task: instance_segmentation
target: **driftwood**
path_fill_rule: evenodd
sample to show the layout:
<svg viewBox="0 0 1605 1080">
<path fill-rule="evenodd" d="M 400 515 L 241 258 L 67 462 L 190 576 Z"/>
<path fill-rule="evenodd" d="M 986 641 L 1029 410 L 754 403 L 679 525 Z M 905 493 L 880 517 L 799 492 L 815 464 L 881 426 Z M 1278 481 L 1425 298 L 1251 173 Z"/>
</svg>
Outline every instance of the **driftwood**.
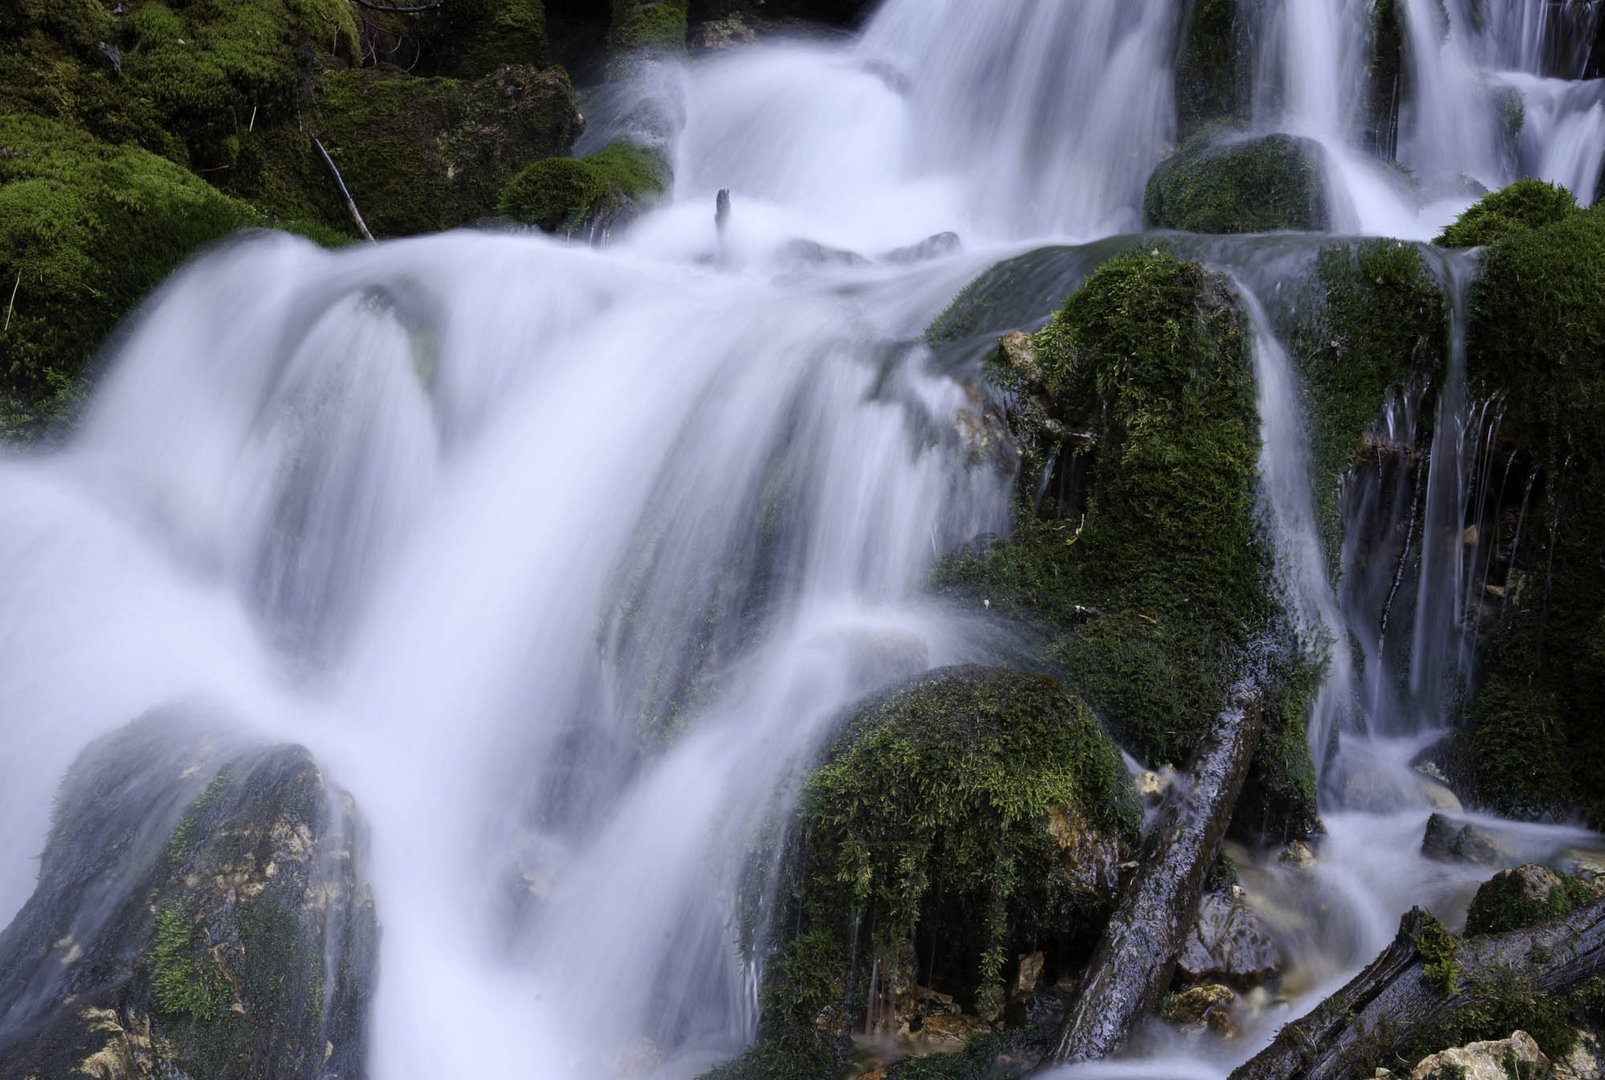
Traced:
<svg viewBox="0 0 1605 1080">
<path fill-rule="evenodd" d="M 1263 727 L 1261 688 L 1249 679 L 1234 687 L 1227 704 L 1195 755 L 1184 782 L 1177 783 L 1145 841 L 1141 863 L 1088 966 L 1092 974 L 1067 1019 L 1050 1057 L 1054 1061 L 1074 1063 L 1102 1059 L 1116 1050 L 1138 1020 L 1154 1011 L 1168 988 L 1184 941 L 1197 917 L 1205 881 L 1214 864 Z"/>
<path fill-rule="evenodd" d="M 374 242 L 374 238 L 365 223 L 335 163 L 322 143 L 316 136 L 312 134 L 311 138 L 313 143 L 333 177 L 361 236 L 369 242 Z"/>
<path fill-rule="evenodd" d="M 1419 1044 L 1476 1002 L 1477 993 L 1500 995 L 1516 991 L 1535 1000 L 1566 993 L 1605 971 L 1605 899 L 1597 900 L 1562 917 L 1506 933 L 1457 938 L 1418 908 L 1404 916 L 1397 938 L 1368 967 L 1304 1018 L 1284 1026 L 1270 1046 L 1231 1074 L 1231 1080 L 1332 1080 L 1370 1074 L 1374 1066 L 1396 1064 L 1395 1053 L 1407 1049 L 1432 1051 L 1443 1047 Z"/>
</svg>

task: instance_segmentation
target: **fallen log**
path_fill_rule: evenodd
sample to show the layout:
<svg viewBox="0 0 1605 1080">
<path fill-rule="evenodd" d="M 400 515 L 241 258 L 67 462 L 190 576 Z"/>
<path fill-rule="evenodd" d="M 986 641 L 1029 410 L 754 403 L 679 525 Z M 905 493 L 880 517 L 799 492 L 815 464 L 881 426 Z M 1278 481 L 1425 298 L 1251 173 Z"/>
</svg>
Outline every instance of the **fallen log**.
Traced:
<svg viewBox="0 0 1605 1080">
<path fill-rule="evenodd" d="M 1051 1053 L 1052 1061 L 1072 1063 L 1106 1058 L 1117 1049 L 1139 1019 L 1152 1013 L 1169 987 L 1180 950 L 1197 917 L 1205 880 L 1214 864 L 1263 727 L 1262 692 L 1257 683 L 1247 679 L 1232 689 L 1227 705 L 1199 747 L 1185 777 L 1172 791 L 1145 841 L 1140 866 L 1109 923 L 1089 965 L 1090 976 Z"/>
<path fill-rule="evenodd" d="M 1283 1027 L 1271 1045 L 1232 1073 L 1230 1080 L 1326 1080 L 1371 1075 L 1375 1067 L 1397 1067 L 1418 1054 L 1442 1049 L 1444 1038 L 1456 1043 L 1468 1034 L 1455 1029 L 1461 1021 L 1479 1016 L 1513 1017 L 1525 1006 L 1567 993 L 1605 971 L 1605 901 L 1604 897 L 1559 918 L 1500 934 L 1459 938 L 1418 907 L 1404 916 L 1396 939 L 1356 977 L 1303 1018 Z"/>
</svg>

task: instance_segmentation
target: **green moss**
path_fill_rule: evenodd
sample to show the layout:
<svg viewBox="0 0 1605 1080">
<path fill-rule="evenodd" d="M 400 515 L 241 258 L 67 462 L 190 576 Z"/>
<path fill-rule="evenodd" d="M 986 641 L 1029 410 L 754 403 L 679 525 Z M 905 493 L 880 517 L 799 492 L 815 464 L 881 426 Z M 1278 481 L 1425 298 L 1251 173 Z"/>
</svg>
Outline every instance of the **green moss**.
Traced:
<svg viewBox="0 0 1605 1080">
<path fill-rule="evenodd" d="M 1467 935 L 1497 933 L 1523 928 L 1551 918 L 1560 917 L 1597 898 L 1598 894 L 1577 878 L 1566 875 L 1556 875 L 1557 883 L 1542 897 L 1530 896 L 1524 886 L 1523 871 L 1513 870 L 1500 873 L 1480 887 L 1468 911 L 1465 931 Z"/>
<path fill-rule="evenodd" d="M 437 10 L 431 30 L 430 57 L 435 72 L 462 78 L 476 78 L 490 74 L 502 65 L 532 65 L 543 68 L 549 61 L 545 10 L 541 0 L 455 0 Z"/>
<path fill-rule="evenodd" d="M 0 273 L 10 325 L 0 335 L 0 431 L 21 434 L 60 418 L 58 410 L 73 399 L 77 376 L 115 323 L 182 261 L 199 248 L 261 218 L 251 207 L 222 195 L 180 167 L 138 148 L 103 145 L 63 124 L 36 117 L 0 114 L 0 143 L 11 148 L 14 155 L 0 160 Z"/>
<path fill-rule="evenodd" d="M 1149 179 L 1144 200 L 1144 217 L 1151 227 L 1205 233 L 1248 233 L 1281 230 L 1324 230 L 1331 218 L 1322 163 L 1324 152 L 1314 141 L 1282 134 L 1246 139 L 1218 136 L 1208 129 L 1191 138 L 1179 154 L 1162 163 Z"/>
<path fill-rule="evenodd" d="M 1386 397 L 1412 384 L 1436 384 L 1447 343 L 1446 299 L 1416 246 L 1387 239 L 1328 247 L 1319 258 L 1313 296 L 1303 305 L 1291 339 L 1308 396 L 1314 476 L 1326 549 L 1335 569 L 1341 540 L 1336 497 L 1340 478 L 1362 458 L 1366 432 L 1373 427 Z"/>
<path fill-rule="evenodd" d="M 1472 756 L 1480 797 L 1492 807 L 1519 813 L 1581 813 L 1592 825 L 1605 824 L 1605 748 L 1597 719 L 1605 713 L 1605 633 L 1605 572 L 1598 555 L 1605 547 L 1605 521 L 1597 512 L 1605 493 L 1605 211 L 1590 208 L 1541 227 L 1508 234 L 1487 251 L 1472 291 L 1467 370 L 1479 392 L 1498 392 L 1504 404 L 1501 438 L 1516 455 L 1513 474 L 1535 476 L 1525 529 L 1513 563 L 1505 563 L 1501 619 L 1487 650 L 1488 678 L 1470 712 Z M 1513 521 L 1527 486 L 1522 482 L 1509 497 L 1508 515 Z"/>
<path fill-rule="evenodd" d="M 153 992 L 157 1005 L 165 1012 L 172 1014 L 187 1014 L 196 1020 L 211 1021 L 228 1003 L 228 995 L 221 973 L 206 952 L 194 925 L 179 907 L 166 907 L 158 915 L 149 958 Z"/>
<path fill-rule="evenodd" d="M 666 171 L 659 155 L 628 142 L 616 142 L 599 153 L 582 159 L 552 158 L 536 162 L 522 171 L 503 189 L 498 200 L 498 209 L 504 217 L 554 233 L 574 233 L 611 220 L 627 207 L 647 202 L 663 194 L 666 187 Z"/>
<path fill-rule="evenodd" d="M 1238 24 L 1238 0 L 1193 0 L 1176 63 L 1176 107 L 1181 136 L 1188 137 L 1208 124 L 1225 119 L 1243 119 L 1249 104 L 1249 53 Z"/>
<path fill-rule="evenodd" d="M 1458 990 L 1460 979 L 1459 953 L 1460 941 L 1438 921 L 1428 916 L 1413 941 L 1424 962 L 1424 976 L 1441 994 L 1450 995 Z"/>
<path fill-rule="evenodd" d="M 487 78 L 466 82 L 453 79 L 409 77 L 395 68 L 329 71 L 317 80 L 317 132 L 342 172 L 353 197 L 376 236 L 398 236 L 448 229 L 494 214 L 499 192 L 523 167 L 549 154 L 566 152 L 582 127 L 571 84 L 562 69 L 503 68 Z"/>
<path fill-rule="evenodd" d="M 611 47 L 628 49 L 641 48 L 671 50 L 683 50 L 687 32 L 688 0 L 613 0 L 613 17 L 609 40 Z"/>
<path fill-rule="evenodd" d="M 1466 211 L 1438 237 L 1436 243 L 1449 247 L 1468 247 L 1488 245 L 1515 233 L 1538 228 L 1564 219 L 1578 210 L 1576 199 L 1566 188 L 1533 179 L 1523 179 L 1488 195 Z"/>
</svg>

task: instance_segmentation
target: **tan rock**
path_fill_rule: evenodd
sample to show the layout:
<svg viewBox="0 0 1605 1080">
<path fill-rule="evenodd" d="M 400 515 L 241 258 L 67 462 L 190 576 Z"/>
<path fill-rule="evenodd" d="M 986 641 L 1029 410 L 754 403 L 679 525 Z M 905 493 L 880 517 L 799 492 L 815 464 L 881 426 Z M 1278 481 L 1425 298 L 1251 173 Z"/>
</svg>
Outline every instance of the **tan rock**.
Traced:
<svg viewBox="0 0 1605 1080">
<path fill-rule="evenodd" d="M 1411 1074 L 1412 1080 L 1436 1080 L 1440 1076 L 1455 1076 L 1459 1080 L 1505 1080 L 1512 1075 L 1538 1075 L 1549 1068 L 1550 1062 L 1529 1034 L 1518 1030 L 1507 1039 L 1472 1043 L 1463 1047 L 1446 1050 L 1423 1059 Z"/>
<path fill-rule="evenodd" d="M 1044 952 L 1039 951 L 1028 955 L 1018 956 L 1018 969 L 1013 990 L 1015 996 L 1022 996 L 1032 993 L 1040 983 L 1045 962 Z"/>
<path fill-rule="evenodd" d="M 1211 1013 L 1226 1010 L 1237 1000 L 1237 995 L 1231 988 L 1220 984 L 1203 984 L 1169 995 L 1161 1009 L 1161 1015 L 1168 1022 L 1185 1028 L 1205 1021 Z"/>
</svg>

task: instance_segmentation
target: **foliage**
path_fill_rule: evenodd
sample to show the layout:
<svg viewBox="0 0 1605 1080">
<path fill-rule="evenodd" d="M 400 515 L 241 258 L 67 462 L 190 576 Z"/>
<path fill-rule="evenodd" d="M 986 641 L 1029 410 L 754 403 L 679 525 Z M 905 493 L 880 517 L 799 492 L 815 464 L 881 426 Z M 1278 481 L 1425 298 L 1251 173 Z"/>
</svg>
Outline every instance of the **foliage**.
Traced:
<svg viewBox="0 0 1605 1080">
<path fill-rule="evenodd" d="M 1416 948 L 1423 960 L 1425 977 L 1443 994 L 1448 995 L 1455 993 L 1460 983 L 1459 953 L 1460 941 L 1436 919 L 1427 916 L 1413 940 Z"/>
<path fill-rule="evenodd" d="M 666 189 L 666 168 L 658 154 L 622 140 L 597 153 L 583 159 L 551 158 L 536 162 L 522 171 L 503 189 L 497 203 L 501 214 L 513 220 L 535 226 L 547 232 L 571 233 L 596 223 L 606 223 L 627 206 L 658 198 Z"/>
<path fill-rule="evenodd" d="M 1330 220 L 1321 146 L 1311 140 L 1283 134 L 1246 138 L 1207 128 L 1190 138 L 1179 154 L 1160 164 L 1148 181 L 1144 199 L 1144 217 L 1150 227 L 1205 233 L 1249 233 L 1282 230 L 1323 230 Z"/>
<path fill-rule="evenodd" d="M 1488 245 L 1512 234 L 1538 228 L 1563 220 L 1578 210 L 1576 199 L 1568 189 L 1536 179 L 1522 179 L 1486 196 L 1467 210 L 1436 239 L 1441 246 L 1461 248 Z"/>
</svg>

